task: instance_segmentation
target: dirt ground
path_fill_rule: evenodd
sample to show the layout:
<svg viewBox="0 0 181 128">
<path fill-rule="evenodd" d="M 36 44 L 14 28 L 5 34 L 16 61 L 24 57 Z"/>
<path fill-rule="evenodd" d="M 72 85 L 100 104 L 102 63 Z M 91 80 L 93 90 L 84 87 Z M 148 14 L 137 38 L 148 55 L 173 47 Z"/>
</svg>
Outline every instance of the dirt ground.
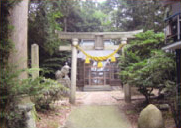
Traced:
<svg viewBox="0 0 181 128">
<path fill-rule="evenodd" d="M 38 128 L 57 128 L 64 125 L 65 122 L 67 118 L 71 111 L 71 106 L 68 101 L 68 99 L 64 99 L 64 100 L 59 101 L 52 105 L 54 106 L 49 110 L 45 111 L 37 112 L 38 116 L 36 123 L 37 127 Z"/>
<path fill-rule="evenodd" d="M 124 102 L 124 94 L 121 88 L 118 90 L 111 91 L 105 92 L 104 91 L 98 92 L 76 92 L 76 104 L 74 105 L 70 105 L 68 101 L 68 99 L 61 100 L 55 103 L 54 108 L 51 110 L 43 112 L 38 112 L 39 118 L 41 118 L 37 122 L 37 128 L 59 128 L 62 126 L 64 126 L 67 119 L 72 109 L 73 109 L 80 106 L 101 105 L 118 105 L 120 110 L 122 110 L 126 116 L 126 117 L 130 122 L 132 126 L 132 128 L 137 128 L 137 122 L 139 115 L 140 111 L 146 106 L 142 103 L 144 102 L 144 97 L 140 95 L 136 95 L 132 96 L 132 103 L 128 104 Z M 163 111 L 163 116 L 165 120 L 165 124 L 166 128 L 175 128 L 174 126 L 174 122 L 169 111 Z"/>
</svg>

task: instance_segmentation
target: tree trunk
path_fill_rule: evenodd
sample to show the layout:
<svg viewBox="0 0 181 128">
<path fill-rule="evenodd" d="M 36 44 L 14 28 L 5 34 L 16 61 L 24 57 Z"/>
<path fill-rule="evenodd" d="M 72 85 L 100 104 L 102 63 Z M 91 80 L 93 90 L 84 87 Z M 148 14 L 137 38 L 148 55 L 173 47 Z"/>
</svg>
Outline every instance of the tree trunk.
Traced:
<svg viewBox="0 0 181 128">
<path fill-rule="evenodd" d="M 140 91 L 141 95 L 142 93 L 145 98 L 146 105 L 147 103 L 148 105 L 150 101 L 150 97 L 148 93 L 146 88 L 145 87 L 141 87 L 140 89 L 139 87 L 139 93 Z"/>
<path fill-rule="evenodd" d="M 150 100 L 149 96 L 148 95 L 144 95 L 146 100 L 145 99 L 146 104 L 149 104 Z"/>
<path fill-rule="evenodd" d="M 14 51 L 13 49 L 10 53 L 9 59 L 8 57 L 9 64 L 13 64 L 13 66 L 16 66 L 16 71 L 24 69 L 27 69 L 28 52 L 27 49 L 27 41 L 28 23 L 28 6 L 29 0 L 23 0 L 20 2 L 16 4 L 10 11 L 10 15 L 9 19 L 10 23 L 14 28 L 10 36 L 10 38 L 12 41 L 14 45 Z M 20 74 L 19 79 L 26 79 L 28 76 L 27 72 L 22 72 L 24 73 Z"/>
</svg>

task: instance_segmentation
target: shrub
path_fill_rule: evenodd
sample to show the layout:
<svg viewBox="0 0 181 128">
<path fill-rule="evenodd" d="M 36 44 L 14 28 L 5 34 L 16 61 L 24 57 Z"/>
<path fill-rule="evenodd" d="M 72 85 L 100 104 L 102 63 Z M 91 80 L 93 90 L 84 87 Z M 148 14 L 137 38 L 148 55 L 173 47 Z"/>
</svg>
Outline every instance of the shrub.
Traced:
<svg viewBox="0 0 181 128">
<path fill-rule="evenodd" d="M 144 95 L 147 103 L 149 103 L 150 96 L 154 88 L 160 89 L 160 90 L 168 86 L 168 84 L 172 85 L 172 88 L 174 84 L 169 84 L 171 83 L 175 83 L 176 74 L 175 73 L 175 68 L 174 55 L 170 53 L 165 53 L 165 52 L 161 50 L 161 48 L 164 44 L 164 37 L 162 33 L 157 33 L 157 34 L 152 31 L 148 31 L 144 33 L 137 34 L 135 39 L 131 41 L 128 45 L 125 50 L 125 57 L 121 57 L 120 60 L 120 66 L 121 70 L 120 75 L 122 80 L 124 84 L 130 84 L 130 85 L 138 87 L 138 91 Z"/>
<path fill-rule="evenodd" d="M 25 122 L 26 117 L 24 117 L 24 114 L 17 107 L 18 102 L 18 98 L 23 96 L 26 95 L 33 97 L 35 97 L 35 106 L 40 109 L 44 108 L 48 108 L 49 104 L 56 100 L 60 99 L 63 95 L 64 97 L 67 91 L 67 88 L 60 84 L 56 81 L 42 77 L 39 77 L 35 79 L 33 79 L 30 77 L 26 79 L 18 79 L 19 74 L 23 72 L 23 70 L 17 71 L 12 70 L 15 68 L 12 66 L 8 66 L 8 64 L 6 68 L 0 68 L 0 73 L 1 71 L 0 78 L 0 107 L 1 105 L 0 111 L 1 115 L 0 116 L 1 120 L 3 120 L 3 127 L 6 123 L 8 128 L 19 128 L 24 126 L 26 124 L 22 123 Z M 30 71 L 31 73 L 34 69 L 29 69 L 25 71 Z"/>
<path fill-rule="evenodd" d="M 43 109 L 48 109 L 50 108 L 50 104 L 56 101 L 57 100 L 61 99 L 62 97 L 66 96 L 66 95 L 68 91 L 68 89 L 62 85 L 60 84 L 56 81 L 49 79 L 45 79 L 44 77 L 43 83 L 41 80 L 41 84 L 44 84 L 45 86 L 41 91 L 41 93 L 36 95 L 32 97 L 33 102 L 34 101 L 36 109 L 38 110 Z"/>
</svg>

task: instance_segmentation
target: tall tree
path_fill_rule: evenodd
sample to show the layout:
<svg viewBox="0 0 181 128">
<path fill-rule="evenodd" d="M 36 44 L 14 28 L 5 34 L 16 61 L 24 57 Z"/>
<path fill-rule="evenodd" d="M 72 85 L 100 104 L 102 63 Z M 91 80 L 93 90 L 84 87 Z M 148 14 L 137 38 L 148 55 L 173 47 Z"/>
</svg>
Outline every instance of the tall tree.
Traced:
<svg viewBox="0 0 181 128">
<path fill-rule="evenodd" d="M 31 48 L 31 44 L 37 43 L 40 47 L 40 68 L 47 69 L 44 71 L 48 71 L 45 76 L 53 78 L 54 77 L 54 73 L 58 68 L 62 67 L 67 60 L 67 56 L 68 54 L 58 52 L 58 50 L 59 46 L 66 43 L 65 41 L 58 40 L 58 36 L 55 32 L 55 30 L 62 30 L 62 28 L 61 24 L 56 21 L 63 17 L 63 14 L 55 8 L 54 7 L 53 2 L 49 0 L 45 0 L 47 1 L 31 1 L 30 5 L 29 14 L 29 34 L 28 38 L 29 42 L 29 48 Z"/>
<path fill-rule="evenodd" d="M 163 27 L 163 21 L 164 11 L 162 7 L 160 2 L 157 0 L 144 0 L 138 1 L 140 0 L 107 0 L 104 4 L 105 8 L 104 6 L 103 11 L 114 15 L 110 15 L 110 17 L 111 17 L 114 29 L 114 31 L 127 31 L 139 29 L 149 30 L 151 29 L 155 31 L 162 31 Z"/>
<path fill-rule="evenodd" d="M 80 14 L 81 14 L 80 6 L 80 2 L 79 1 L 69 0 L 58 0 L 56 1 L 51 1 L 53 5 L 55 11 L 61 12 L 62 16 L 62 17 L 56 20 L 59 24 L 61 24 L 62 29 L 63 27 L 63 31 L 68 32 L 66 31 L 72 32 L 77 30 L 77 26 L 76 25 L 77 23 L 82 21 Z"/>
</svg>

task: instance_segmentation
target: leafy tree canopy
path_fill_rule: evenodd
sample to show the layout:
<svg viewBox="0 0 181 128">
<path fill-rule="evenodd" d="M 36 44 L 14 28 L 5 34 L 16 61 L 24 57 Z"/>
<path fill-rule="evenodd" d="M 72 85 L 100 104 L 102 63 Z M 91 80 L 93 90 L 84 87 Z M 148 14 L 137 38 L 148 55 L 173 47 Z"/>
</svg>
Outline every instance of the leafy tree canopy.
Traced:
<svg viewBox="0 0 181 128">
<path fill-rule="evenodd" d="M 174 85 L 175 81 L 175 66 L 174 55 L 170 53 L 165 53 L 165 52 L 161 50 L 161 48 L 164 44 L 164 37 L 163 33 L 155 33 L 152 31 L 146 31 L 145 33 L 141 33 L 136 35 L 136 39 L 132 40 L 128 45 L 125 50 L 125 57 L 121 57 L 120 60 L 120 66 L 121 70 L 120 75 L 122 80 L 124 84 L 130 84 L 130 85 L 138 87 L 138 89 L 145 97 L 147 101 L 148 103 L 149 101 L 149 97 L 154 87 L 155 88 L 161 89 L 167 86 Z"/>
</svg>

